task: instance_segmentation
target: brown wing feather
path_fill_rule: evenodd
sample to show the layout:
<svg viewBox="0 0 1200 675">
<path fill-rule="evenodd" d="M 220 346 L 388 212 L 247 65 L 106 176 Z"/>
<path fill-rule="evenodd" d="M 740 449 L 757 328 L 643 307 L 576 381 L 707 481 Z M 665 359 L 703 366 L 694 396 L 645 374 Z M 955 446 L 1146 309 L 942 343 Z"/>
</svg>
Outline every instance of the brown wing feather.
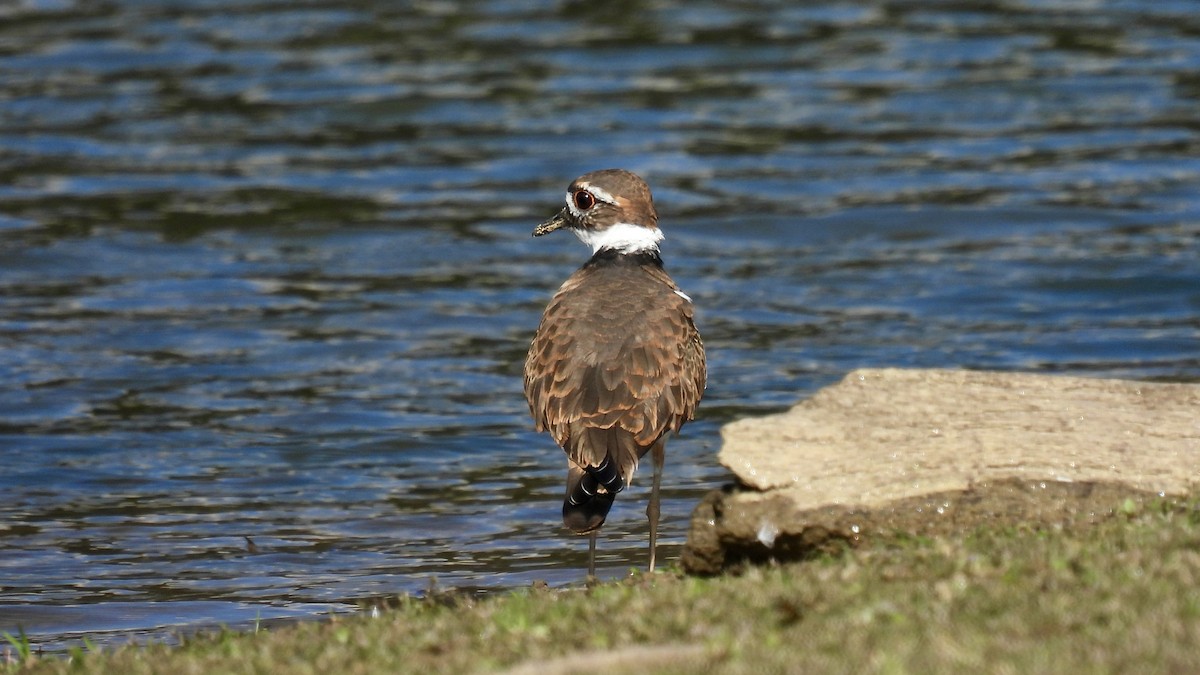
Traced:
<svg viewBox="0 0 1200 675">
<path fill-rule="evenodd" d="M 596 466 L 609 454 L 617 461 L 627 482 L 640 458 L 666 431 L 677 430 L 692 417 L 705 388 L 706 368 L 702 342 L 694 323 L 691 303 L 676 293 L 677 287 L 661 267 L 649 264 L 607 268 L 586 265 L 563 284 L 547 308 L 530 348 L 525 367 L 525 392 L 538 430 L 549 432 L 579 466 Z M 578 292 L 586 277 L 588 293 Z"/>
</svg>

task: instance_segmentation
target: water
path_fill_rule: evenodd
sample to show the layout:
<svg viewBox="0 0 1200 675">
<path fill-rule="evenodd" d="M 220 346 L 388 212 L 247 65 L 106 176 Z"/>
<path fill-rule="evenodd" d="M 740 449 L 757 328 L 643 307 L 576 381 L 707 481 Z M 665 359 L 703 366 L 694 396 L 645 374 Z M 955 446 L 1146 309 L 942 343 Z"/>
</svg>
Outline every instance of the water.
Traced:
<svg viewBox="0 0 1200 675">
<path fill-rule="evenodd" d="M 37 643 L 59 648 L 77 639 L 161 639 L 167 630 L 350 610 L 360 600 L 440 586 L 500 590 L 544 579 L 557 586 L 581 581 L 587 546 L 558 527 L 564 460 L 548 438 L 532 432 L 519 381 L 524 352 L 545 301 L 587 253 L 570 235 L 531 239 L 532 226 L 559 208 L 566 183 L 587 170 L 621 165 L 650 179 L 664 224 L 667 266 L 697 304 L 711 375 L 700 418 L 668 446 L 663 554 L 678 556 L 691 506 L 728 476 L 715 462 L 719 425 L 735 417 L 780 410 L 858 366 L 961 367 L 1200 382 L 1200 2 L 811 3 L 533 2 L 437 3 L 30 0 L 0 5 L 0 376 L 0 630 L 25 629 Z M 646 474 L 617 503 L 600 545 L 602 577 L 644 565 Z"/>
</svg>

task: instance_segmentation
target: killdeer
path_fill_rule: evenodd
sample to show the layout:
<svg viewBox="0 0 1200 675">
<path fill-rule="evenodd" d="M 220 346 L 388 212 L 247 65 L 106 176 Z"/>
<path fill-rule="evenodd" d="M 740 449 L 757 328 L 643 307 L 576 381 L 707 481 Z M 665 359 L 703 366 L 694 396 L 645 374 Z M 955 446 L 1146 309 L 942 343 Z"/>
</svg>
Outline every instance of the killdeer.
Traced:
<svg viewBox="0 0 1200 675">
<path fill-rule="evenodd" d="M 702 341 L 694 324 L 692 303 L 664 270 L 658 246 L 663 237 L 648 186 L 639 176 L 625 170 L 609 169 L 585 174 L 571 183 L 566 194 L 566 208 L 533 230 L 533 237 L 568 228 L 593 249 L 591 259 L 564 282 L 547 306 L 526 359 L 524 389 L 538 431 L 548 431 L 567 454 L 568 468 L 563 524 L 577 534 L 590 535 L 588 575 L 594 576 L 596 537 L 618 493 L 629 485 L 640 459 L 650 451 L 654 462 L 652 489 L 647 512 L 650 530 L 649 570 L 654 571 L 659 512 L 659 493 L 667 435 L 692 419 L 706 384 L 706 363 Z"/>
</svg>

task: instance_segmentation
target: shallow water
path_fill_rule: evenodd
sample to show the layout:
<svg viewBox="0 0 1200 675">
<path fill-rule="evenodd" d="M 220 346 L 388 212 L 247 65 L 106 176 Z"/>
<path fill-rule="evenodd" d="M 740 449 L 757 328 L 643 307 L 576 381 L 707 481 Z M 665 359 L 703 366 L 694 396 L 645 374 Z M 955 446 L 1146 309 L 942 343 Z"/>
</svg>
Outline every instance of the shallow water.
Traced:
<svg viewBox="0 0 1200 675">
<path fill-rule="evenodd" d="M 1200 374 L 1200 2 L 817 3 L 545 2 L 420 3 L 30 0 L 0 7 L 0 376 L 0 631 L 21 628 L 52 649 L 86 633 L 100 640 L 163 638 L 164 630 L 350 610 L 357 600 L 444 586 L 498 590 L 545 579 L 557 586 L 581 581 L 587 546 L 558 527 L 564 460 L 548 438 L 533 433 L 519 382 L 524 353 L 545 301 L 587 254 L 568 234 L 532 240 L 531 227 L 560 207 L 564 186 L 582 171 L 618 165 L 644 174 L 656 191 L 669 270 L 696 302 L 711 378 L 699 419 L 668 447 L 664 533 L 666 558 L 677 557 L 692 504 L 728 477 L 715 461 L 723 421 L 781 409 L 858 366 L 966 367 L 1198 382 Z M 619 498 L 600 545 L 602 577 L 644 565 L 646 475 Z"/>
</svg>

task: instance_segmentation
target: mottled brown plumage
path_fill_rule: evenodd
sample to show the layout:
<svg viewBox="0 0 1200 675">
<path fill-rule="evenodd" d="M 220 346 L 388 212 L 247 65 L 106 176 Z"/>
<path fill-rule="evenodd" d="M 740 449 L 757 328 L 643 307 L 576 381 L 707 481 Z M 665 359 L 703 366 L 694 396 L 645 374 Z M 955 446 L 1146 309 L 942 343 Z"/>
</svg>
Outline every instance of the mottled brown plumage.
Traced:
<svg viewBox="0 0 1200 675">
<path fill-rule="evenodd" d="M 548 306 L 532 342 L 525 365 L 525 391 L 538 431 L 548 431 L 568 455 L 568 481 L 563 523 L 577 533 L 594 535 L 603 523 L 616 492 L 630 483 L 640 458 L 653 449 L 656 462 L 649 514 L 651 519 L 651 566 L 653 570 L 658 508 L 658 486 L 666 434 L 692 419 L 705 387 L 706 370 L 703 346 L 694 322 L 692 305 L 663 268 L 656 243 L 662 238 L 649 189 L 638 176 L 618 169 L 584 174 L 568 188 L 568 207 L 534 231 L 536 235 L 567 227 L 596 249 L 592 258 L 560 287 Z"/>
</svg>

